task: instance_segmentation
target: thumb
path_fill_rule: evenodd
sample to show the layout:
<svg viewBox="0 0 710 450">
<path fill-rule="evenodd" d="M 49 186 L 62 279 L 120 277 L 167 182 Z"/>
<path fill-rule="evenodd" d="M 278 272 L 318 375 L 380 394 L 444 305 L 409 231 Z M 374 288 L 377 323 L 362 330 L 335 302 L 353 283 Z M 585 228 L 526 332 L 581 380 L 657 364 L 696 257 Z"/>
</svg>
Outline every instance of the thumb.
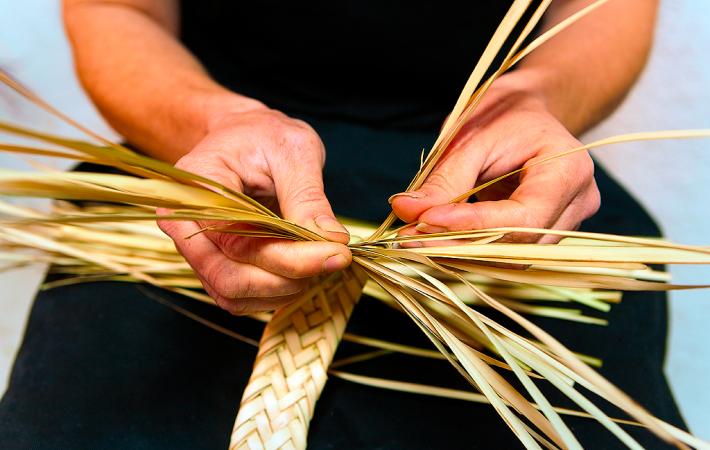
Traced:
<svg viewBox="0 0 710 450">
<path fill-rule="evenodd" d="M 332 241 L 347 244 L 350 238 L 347 230 L 335 217 L 330 204 L 326 198 L 323 185 L 321 164 L 317 158 L 303 158 L 297 161 L 282 161 L 271 168 L 276 194 L 280 209 L 285 218 L 309 229 Z"/>
<path fill-rule="evenodd" d="M 474 185 L 483 162 L 478 157 L 470 158 L 465 153 L 477 153 L 461 151 L 460 152 L 446 155 L 429 175 L 419 189 L 412 191 L 399 193 L 390 197 L 390 202 L 395 213 L 399 218 L 408 223 L 415 222 L 423 212 L 432 207 L 446 204 L 453 198 L 470 189 Z"/>
</svg>

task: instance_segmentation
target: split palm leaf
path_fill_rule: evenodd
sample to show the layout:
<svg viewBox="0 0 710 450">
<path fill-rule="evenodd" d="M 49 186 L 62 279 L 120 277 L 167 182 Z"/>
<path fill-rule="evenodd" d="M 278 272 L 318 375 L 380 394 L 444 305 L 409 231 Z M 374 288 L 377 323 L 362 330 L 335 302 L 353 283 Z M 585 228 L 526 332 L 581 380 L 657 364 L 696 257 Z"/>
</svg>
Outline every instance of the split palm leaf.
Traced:
<svg viewBox="0 0 710 450">
<path fill-rule="evenodd" d="M 649 239 L 574 232 L 516 228 L 482 230 L 398 238 L 392 213 L 374 232 L 361 226 L 350 246 L 355 266 L 342 273 L 319 279 L 298 302 L 273 314 L 261 343 L 255 374 L 276 358 L 275 352 L 302 344 L 298 330 L 308 313 L 319 314 L 329 331 L 321 341 L 330 347 L 306 347 L 301 350 L 315 358 L 291 374 L 307 383 L 308 400 L 282 383 L 285 413 L 299 415 L 300 425 L 265 432 L 250 414 L 262 414 L 256 410 L 263 378 L 252 379 L 240 412 L 232 449 L 259 444 L 257 434 L 268 433 L 269 445 L 305 446 L 306 426 L 333 353 L 356 299 L 355 291 L 364 289 L 410 316 L 443 357 L 490 403 L 526 448 L 582 448 L 579 442 L 537 385 L 548 382 L 630 448 L 642 448 L 621 426 L 588 398 L 589 392 L 611 403 L 663 439 L 680 447 L 708 445 L 662 422 L 593 370 L 585 361 L 520 313 L 599 323 L 576 310 L 531 303 L 531 298 L 549 302 L 577 302 L 603 311 L 619 299 L 614 290 L 664 290 L 691 287 L 666 284 L 664 275 L 649 268 L 646 264 L 710 264 L 710 249 Z M 0 226 L 0 237 L 8 251 L 23 247 L 40 248 L 44 254 L 27 256 L 54 263 L 55 270 L 74 278 L 59 283 L 102 279 L 147 282 L 206 302 L 210 299 L 197 289 L 194 275 L 163 237 L 147 224 L 156 219 L 213 221 L 230 225 L 210 228 L 219 231 L 295 240 L 323 240 L 320 235 L 281 218 L 251 198 L 211 180 L 172 167 L 96 136 L 49 106 L 3 71 L 0 80 L 32 101 L 86 132 L 96 143 L 67 139 L 1 122 L 0 130 L 38 142 L 37 146 L 0 144 L 0 151 L 74 159 L 114 167 L 131 175 L 0 171 L 0 194 L 107 202 L 111 205 L 78 208 L 63 205 L 51 216 L 6 205 L 2 209 L 12 217 Z M 551 1 L 516 0 L 496 31 L 408 190 L 419 188 L 496 78 L 554 35 L 608 1 L 598 0 L 524 46 Z M 710 129 L 627 134 L 568 150 L 537 163 L 541 163 L 595 146 L 646 139 L 709 137 Z M 511 233 L 556 234 L 567 238 L 561 245 L 509 244 L 497 242 Z M 428 351 L 351 335 L 351 339 L 387 350 L 432 357 Z M 400 248 L 399 243 L 415 240 L 428 244 L 420 248 Z M 506 317 L 505 325 L 483 313 L 489 308 Z M 340 315 L 322 317 L 331 307 L 347 303 Z M 2 252 L 10 263 L 23 262 L 17 253 Z M 495 369 L 512 372 L 521 390 Z M 475 189 L 479 190 L 519 171 L 515 171 Z M 336 299 L 334 303 L 323 303 L 324 292 Z M 172 211 L 166 215 L 156 216 L 156 207 Z M 462 194 L 455 202 L 474 194 L 476 190 Z M 455 245 L 434 246 L 438 239 Z M 249 224 L 248 229 L 234 228 L 232 224 Z M 499 56 L 503 59 L 498 67 L 491 67 Z"/>
</svg>

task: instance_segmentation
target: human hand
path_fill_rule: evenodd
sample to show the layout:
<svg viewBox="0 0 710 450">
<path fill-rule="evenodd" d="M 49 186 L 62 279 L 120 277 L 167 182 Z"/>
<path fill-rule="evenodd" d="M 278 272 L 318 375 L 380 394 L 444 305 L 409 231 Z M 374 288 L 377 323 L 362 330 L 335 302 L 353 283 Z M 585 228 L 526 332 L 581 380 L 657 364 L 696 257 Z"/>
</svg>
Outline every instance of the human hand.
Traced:
<svg viewBox="0 0 710 450">
<path fill-rule="evenodd" d="M 576 229 L 582 221 L 595 213 L 600 205 L 600 195 L 593 176 L 594 168 L 592 160 L 587 152 L 580 152 L 532 167 L 488 187 L 476 194 L 478 202 L 447 204 L 450 200 L 478 185 L 562 151 L 582 145 L 547 109 L 543 98 L 525 87 L 525 80 L 513 71 L 495 82 L 476 111 L 463 127 L 422 186 L 414 191 L 395 195 L 392 200 L 393 211 L 404 221 L 418 224 L 403 230 L 404 235 L 504 227 L 523 227 L 568 230 Z M 553 243 L 560 239 L 555 236 L 518 233 L 506 237 L 507 241 Z M 419 242 L 410 242 L 407 246 L 420 246 Z"/>
<path fill-rule="evenodd" d="M 183 221 L 159 220 L 159 227 L 174 240 L 177 248 L 194 270 L 206 290 L 219 306 L 236 315 L 275 309 L 291 302 L 307 285 L 310 277 L 343 269 L 351 263 L 351 254 L 346 245 L 350 239 L 347 231 L 336 219 L 323 191 L 322 172 L 325 155 L 324 146 L 315 131 L 304 122 L 290 118 L 279 112 L 263 107 L 218 116 L 209 124 L 207 134 L 194 148 L 177 162 L 176 167 L 201 175 L 258 199 L 284 217 L 317 233 L 329 240 L 320 242 L 299 242 L 280 239 L 243 237 L 234 234 L 209 231 L 196 234 L 205 224 Z"/>
</svg>

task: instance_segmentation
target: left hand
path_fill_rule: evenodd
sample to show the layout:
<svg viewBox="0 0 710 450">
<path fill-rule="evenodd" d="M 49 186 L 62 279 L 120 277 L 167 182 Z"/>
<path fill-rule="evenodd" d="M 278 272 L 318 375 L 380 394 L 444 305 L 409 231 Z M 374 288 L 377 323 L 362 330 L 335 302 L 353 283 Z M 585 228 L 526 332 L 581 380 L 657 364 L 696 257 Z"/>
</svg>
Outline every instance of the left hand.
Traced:
<svg viewBox="0 0 710 450">
<path fill-rule="evenodd" d="M 525 86 L 523 75 L 513 72 L 498 79 L 492 86 L 475 112 L 458 134 L 425 182 L 418 190 L 397 195 L 392 200 L 393 211 L 404 221 L 419 224 L 404 230 L 403 234 L 429 233 L 504 227 L 523 227 L 568 230 L 577 229 L 582 221 L 595 213 L 600 205 L 600 196 L 594 177 L 594 166 L 590 155 L 585 151 L 562 157 L 531 168 L 482 190 L 477 195 L 478 202 L 447 204 L 450 200 L 482 183 L 556 153 L 582 145 L 546 107 L 544 98 Z M 560 241 L 556 236 L 519 233 L 506 237 L 507 241 L 553 243 Z"/>
</svg>

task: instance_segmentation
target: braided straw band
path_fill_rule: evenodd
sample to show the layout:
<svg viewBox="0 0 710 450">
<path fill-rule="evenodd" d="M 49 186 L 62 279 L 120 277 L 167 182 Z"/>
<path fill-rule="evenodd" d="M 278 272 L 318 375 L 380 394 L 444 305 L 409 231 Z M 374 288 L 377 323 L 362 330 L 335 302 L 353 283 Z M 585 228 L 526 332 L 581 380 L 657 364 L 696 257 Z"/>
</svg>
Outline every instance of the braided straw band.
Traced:
<svg viewBox="0 0 710 450">
<path fill-rule="evenodd" d="M 360 296 L 367 277 L 361 268 L 353 266 L 338 274 L 322 279 L 291 305 L 276 312 L 264 330 L 252 374 L 243 394 L 229 449 L 305 449 L 309 424 L 317 401 L 327 380 L 327 371 L 352 311 Z"/>
</svg>

